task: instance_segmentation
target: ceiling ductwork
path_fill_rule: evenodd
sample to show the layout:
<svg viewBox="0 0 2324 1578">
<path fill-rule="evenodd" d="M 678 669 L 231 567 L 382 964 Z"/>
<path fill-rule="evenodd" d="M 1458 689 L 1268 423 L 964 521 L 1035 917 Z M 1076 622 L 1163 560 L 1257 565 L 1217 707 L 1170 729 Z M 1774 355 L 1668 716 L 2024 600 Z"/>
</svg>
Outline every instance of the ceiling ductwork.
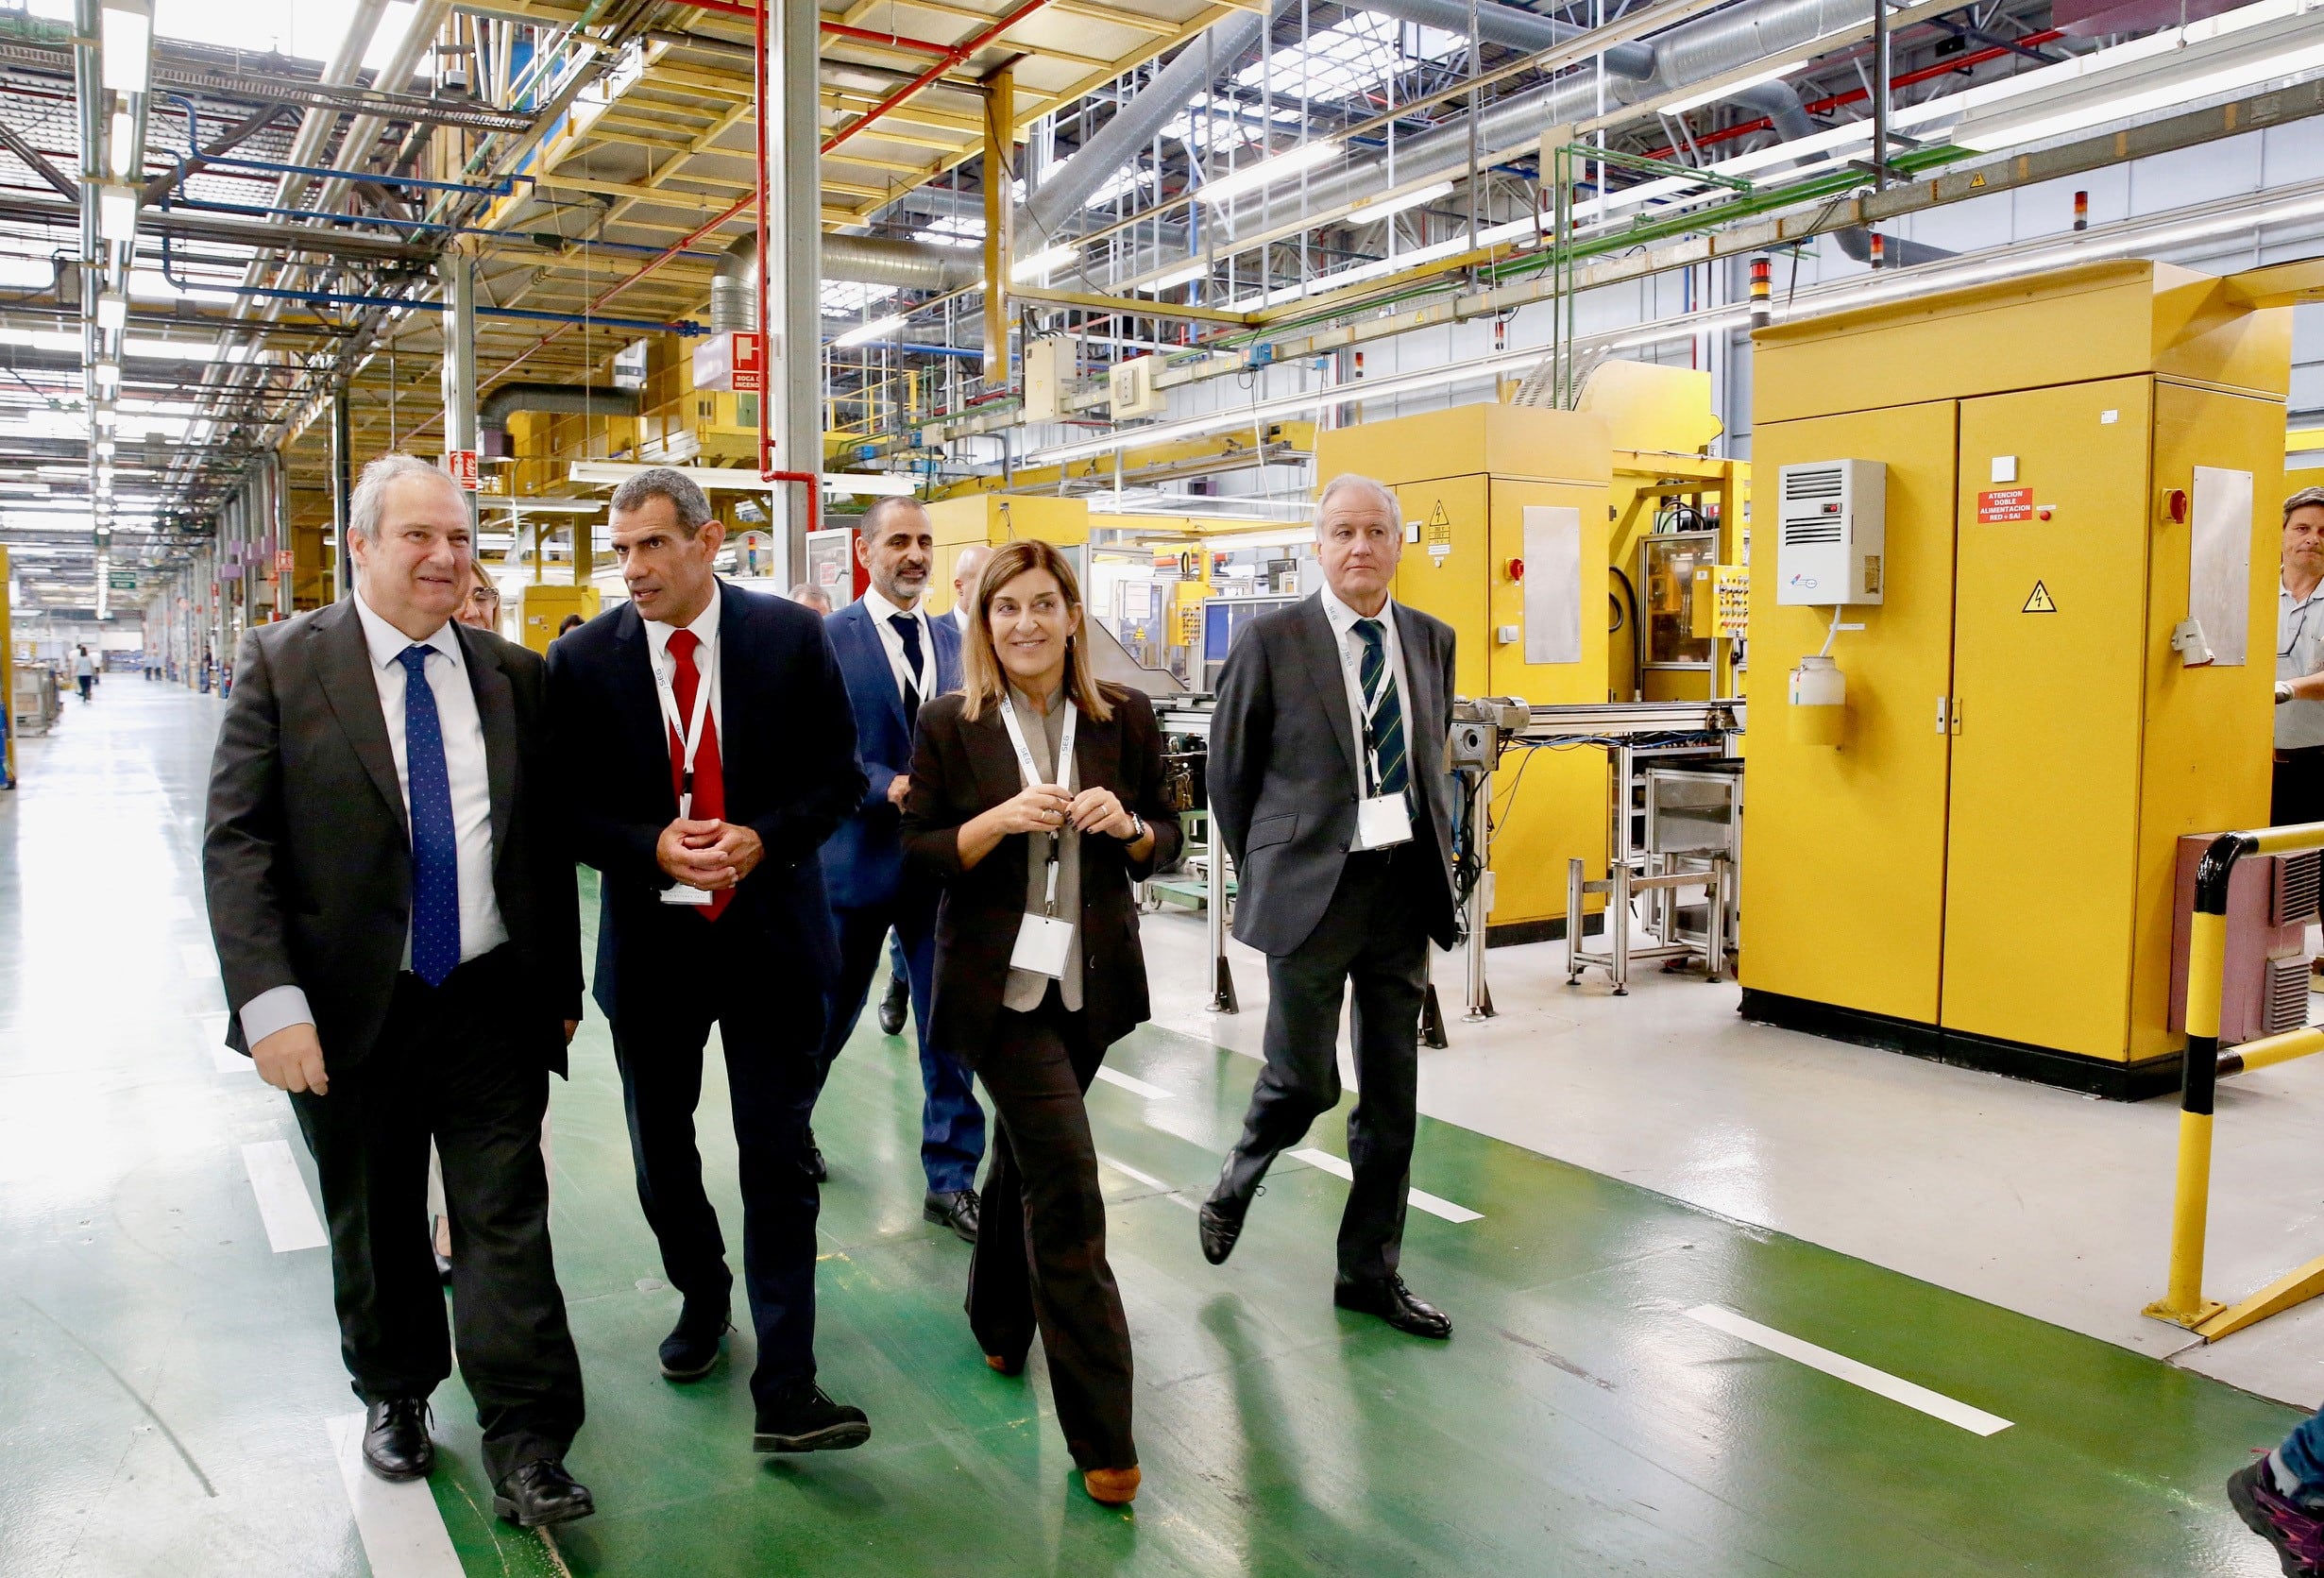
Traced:
<svg viewBox="0 0 2324 1578">
<path fill-rule="evenodd" d="M 479 447 L 486 456 L 499 457 L 508 453 L 506 431 L 508 417 L 518 411 L 603 416 L 636 416 L 640 411 L 640 397 L 636 391 L 583 385 L 538 382 L 516 382 L 499 385 L 482 401 L 478 414 Z"/>
</svg>

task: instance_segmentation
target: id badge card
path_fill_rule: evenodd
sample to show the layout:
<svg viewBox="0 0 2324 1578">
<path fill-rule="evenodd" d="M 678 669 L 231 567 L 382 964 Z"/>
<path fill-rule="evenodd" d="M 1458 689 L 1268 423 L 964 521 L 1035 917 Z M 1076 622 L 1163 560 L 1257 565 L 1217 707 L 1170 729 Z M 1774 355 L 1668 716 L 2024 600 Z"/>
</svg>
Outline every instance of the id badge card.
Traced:
<svg viewBox="0 0 2324 1578">
<path fill-rule="evenodd" d="M 1065 919 L 1028 913 L 1024 916 L 1009 962 L 1011 967 L 1053 978 L 1062 978 L 1074 935 L 1074 925 Z"/>
<path fill-rule="evenodd" d="M 1408 810 L 1402 793 L 1393 793 L 1366 798 L 1360 803 L 1357 834 L 1355 847 L 1360 850 L 1371 850 L 1409 841 L 1412 836 Z"/>
<path fill-rule="evenodd" d="M 659 892 L 660 903 L 674 906 L 710 906 L 716 898 L 713 892 L 678 883 L 674 883 Z"/>
</svg>

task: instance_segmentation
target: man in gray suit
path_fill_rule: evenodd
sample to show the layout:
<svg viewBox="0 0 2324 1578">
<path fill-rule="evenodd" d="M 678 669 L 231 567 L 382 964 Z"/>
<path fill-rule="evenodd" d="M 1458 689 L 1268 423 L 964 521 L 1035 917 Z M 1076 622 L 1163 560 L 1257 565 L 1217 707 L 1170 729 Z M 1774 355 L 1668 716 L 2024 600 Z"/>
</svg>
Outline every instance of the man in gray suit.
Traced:
<svg viewBox="0 0 2324 1578">
<path fill-rule="evenodd" d="M 540 1132 L 551 1070 L 561 1073 L 583 999 L 575 877 L 547 758 L 543 660 L 521 647 L 452 621 L 472 583 L 469 506 L 446 473 L 410 455 L 389 454 L 366 467 L 350 504 L 349 541 L 359 579 L 353 598 L 245 636 L 212 770 L 203 858 L 208 908 L 232 1019 L 229 1038 L 290 1101 L 316 1164 L 329 1227 L 343 1356 L 366 1411 L 363 1457 L 383 1479 L 420 1479 L 433 1467 L 426 1399 L 450 1371 L 452 1350 L 425 1213 L 429 1143 L 439 1150 L 452 1236 L 452 1316 L 462 1374 L 476 1403 L 496 1512 L 526 1528 L 568 1521 L 594 1509 L 562 1462 L 584 1416 L 581 1374 L 551 1259 Z"/>
<path fill-rule="evenodd" d="M 1389 594 L 1403 540 L 1398 500 L 1379 482 L 1344 473 L 1326 484 L 1317 502 L 1317 546 L 1327 585 L 1312 598 L 1254 620 L 1234 644 L 1224 667 L 1211 737 L 1210 789 L 1213 813 L 1239 876 L 1234 935 L 1268 956 L 1270 997 L 1261 1070 L 1244 1128 L 1198 1220 L 1205 1258 L 1217 1264 L 1230 1253 L 1269 1164 L 1341 1097 L 1336 1052 L 1342 1007 L 1351 983 L 1358 1100 L 1347 1126 L 1353 1181 L 1339 1234 L 1335 1302 L 1418 1336 L 1449 1338 L 1450 1318 L 1411 1294 L 1398 1271 L 1415 1129 L 1418 1023 L 1425 996 L 1428 942 L 1450 947 L 1455 939 L 1452 784 L 1444 764 L 1454 675 L 1454 634 L 1442 620 L 1394 603 Z"/>
</svg>

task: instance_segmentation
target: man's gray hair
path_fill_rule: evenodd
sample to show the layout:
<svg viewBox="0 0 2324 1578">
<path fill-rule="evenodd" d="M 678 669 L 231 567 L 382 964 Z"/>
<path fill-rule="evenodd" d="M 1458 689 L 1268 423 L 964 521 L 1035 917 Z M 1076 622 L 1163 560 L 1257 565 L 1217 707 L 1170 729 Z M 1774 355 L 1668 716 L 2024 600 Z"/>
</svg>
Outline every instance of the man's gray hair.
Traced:
<svg viewBox="0 0 2324 1578">
<path fill-rule="evenodd" d="M 450 474 L 433 463 L 406 452 L 388 452 L 365 465 L 348 504 L 348 532 L 364 535 L 367 543 L 376 539 L 386 490 L 396 482 L 409 476 L 431 476 L 459 496 L 461 490 Z"/>
<path fill-rule="evenodd" d="M 688 537 L 698 534 L 702 527 L 713 519 L 713 511 L 703 489 L 693 480 L 670 467 L 654 467 L 634 474 L 620 484 L 611 499 L 611 512 L 619 513 L 639 510 L 652 499 L 664 499 L 670 501 L 680 527 Z"/>
<path fill-rule="evenodd" d="M 1324 515 L 1335 495 L 1344 492 L 1366 493 L 1377 499 L 1387 512 L 1392 527 L 1400 531 L 1403 524 L 1399 499 L 1385 484 L 1372 478 L 1349 471 L 1335 476 L 1326 483 L 1318 495 L 1315 509 L 1316 523 L 1319 531 Z"/>
<path fill-rule="evenodd" d="M 2295 492 L 2284 501 L 2282 507 L 2282 523 L 2288 526 L 2292 515 L 2299 509 L 2311 507 L 2324 507 L 2324 486 L 2309 486 Z"/>
<path fill-rule="evenodd" d="M 859 518 L 858 528 L 867 537 L 882 529 L 885 516 L 902 510 L 911 510 L 926 519 L 925 507 L 915 498 L 905 495 L 889 495 L 877 499 Z"/>
</svg>

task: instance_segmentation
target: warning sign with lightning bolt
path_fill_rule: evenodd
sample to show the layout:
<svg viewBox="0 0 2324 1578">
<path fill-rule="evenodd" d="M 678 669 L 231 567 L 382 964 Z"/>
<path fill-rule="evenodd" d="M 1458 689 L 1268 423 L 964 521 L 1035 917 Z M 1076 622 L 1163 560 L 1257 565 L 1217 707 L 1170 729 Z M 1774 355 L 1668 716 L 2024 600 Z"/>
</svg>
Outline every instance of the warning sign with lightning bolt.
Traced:
<svg viewBox="0 0 2324 1578">
<path fill-rule="evenodd" d="M 2044 582 L 2037 580 L 2021 611 L 2027 614 L 2053 614 L 2059 611 Z"/>
</svg>

